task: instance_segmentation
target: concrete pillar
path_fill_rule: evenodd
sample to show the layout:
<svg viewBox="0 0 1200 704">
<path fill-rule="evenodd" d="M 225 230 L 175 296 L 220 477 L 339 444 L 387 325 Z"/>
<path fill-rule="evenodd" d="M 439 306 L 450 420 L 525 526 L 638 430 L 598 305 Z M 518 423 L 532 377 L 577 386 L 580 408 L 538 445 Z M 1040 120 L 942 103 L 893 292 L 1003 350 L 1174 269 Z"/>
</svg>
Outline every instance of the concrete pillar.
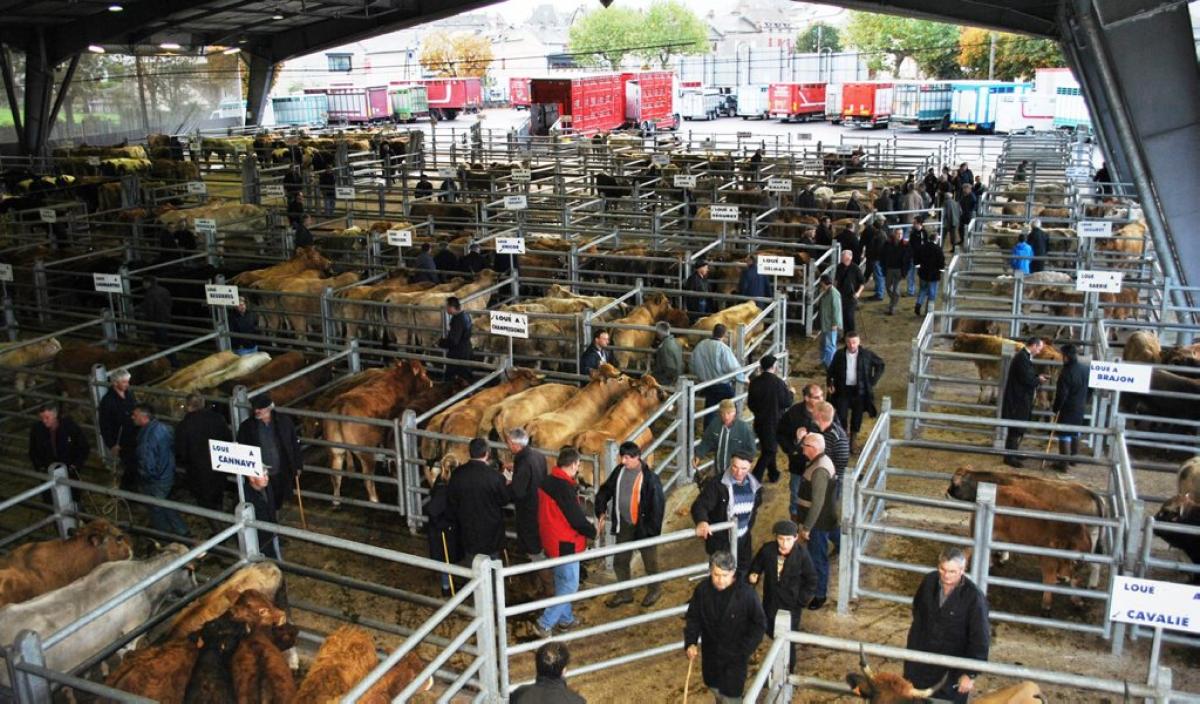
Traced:
<svg viewBox="0 0 1200 704">
<path fill-rule="evenodd" d="M 268 99 L 271 84 L 275 74 L 276 66 L 270 59 L 253 54 L 246 54 L 249 64 L 249 72 L 247 103 L 247 124 L 261 125 Z"/>
</svg>

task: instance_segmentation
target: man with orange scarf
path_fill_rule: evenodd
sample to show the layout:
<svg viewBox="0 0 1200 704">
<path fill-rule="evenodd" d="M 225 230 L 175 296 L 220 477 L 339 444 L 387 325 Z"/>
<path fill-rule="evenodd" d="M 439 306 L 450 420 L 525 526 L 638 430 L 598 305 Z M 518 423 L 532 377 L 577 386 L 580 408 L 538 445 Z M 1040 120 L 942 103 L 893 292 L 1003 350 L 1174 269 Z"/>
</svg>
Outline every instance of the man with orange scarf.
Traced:
<svg viewBox="0 0 1200 704">
<path fill-rule="evenodd" d="M 654 537 L 661 534 L 665 503 L 664 493 L 660 479 L 641 457 L 641 451 L 636 442 L 621 443 L 619 450 L 619 464 L 596 493 L 595 508 L 599 530 L 602 530 L 608 516 L 613 515 L 611 530 L 618 544 Z M 614 569 L 618 581 L 629 581 L 631 572 L 630 568 L 633 550 L 614 555 Z M 658 574 L 657 545 L 639 549 L 647 575 Z M 633 602 L 632 592 L 628 590 L 616 593 L 606 601 L 606 606 L 613 608 Z M 657 582 L 649 586 L 641 605 L 647 608 L 657 602 L 661 595 L 661 586 Z"/>
</svg>

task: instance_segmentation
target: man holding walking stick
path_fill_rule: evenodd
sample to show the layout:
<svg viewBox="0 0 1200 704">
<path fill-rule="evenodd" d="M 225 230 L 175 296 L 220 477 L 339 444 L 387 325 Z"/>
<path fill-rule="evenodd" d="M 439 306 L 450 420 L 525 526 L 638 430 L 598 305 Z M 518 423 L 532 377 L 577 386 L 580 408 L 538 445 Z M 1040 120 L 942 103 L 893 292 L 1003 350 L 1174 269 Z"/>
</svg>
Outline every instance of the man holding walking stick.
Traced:
<svg viewBox="0 0 1200 704">
<path fill-rule="evenodd" d="M 703 682 L 710 688 L 717 704 L 741 702 L 750 658 L 766 632 L 766 618 L 756 592 L 745 580 L 737 579 L 736 562 L 729 552 L 720 549 L 710 556 L 710 578 L 697 586 L 688 606 L 684 635 L 686 656 L 693 661 L 701 654 Z"/>
</svg>

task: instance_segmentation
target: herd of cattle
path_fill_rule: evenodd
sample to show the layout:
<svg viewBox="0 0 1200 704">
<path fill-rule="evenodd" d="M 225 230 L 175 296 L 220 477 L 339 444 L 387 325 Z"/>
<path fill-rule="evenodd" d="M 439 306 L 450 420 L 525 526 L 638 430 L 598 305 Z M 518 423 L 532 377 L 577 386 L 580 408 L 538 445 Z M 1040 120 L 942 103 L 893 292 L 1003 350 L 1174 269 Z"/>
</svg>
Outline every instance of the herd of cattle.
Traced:
<svg viewBox="0 0 1200 704">
<path fill-rule="evenodd" d="M 107 686 L 166 703 L 220 702 L 290 704 L 336 702 L 379 664 L 375 641 L 365 628 L 345 625 L 328 636 L 297 684 L 296 627 L 287 621 L 282 572 L 271 562 L 260 562 L 241 568 L 215 587 L 182 606 L 173 616 L 107 659 Z M 134 560 L 128 537 L 102 518 L 82 526 L 68 539 L 26 543 L 0 559 L 0 642 L 13 643 L 22 630 L 32 629 L 46 638 L 136 584 L 176 562 L 187 551 L 183 545 L 169 544 L 147 559 Z M 171 600 L 196 588 L 192 564 L 172 571 L 48 650 L 46 666 L 64 672 L 93 660 L 109 646 L 143 624 Z M 409 654 L 368 690 L 362 701 L 379 704 L 392 701 L 426 666 L 416 654 Z M 0 685 L 9 686 L 8 668 L 0 668 Z"/>
</svg>

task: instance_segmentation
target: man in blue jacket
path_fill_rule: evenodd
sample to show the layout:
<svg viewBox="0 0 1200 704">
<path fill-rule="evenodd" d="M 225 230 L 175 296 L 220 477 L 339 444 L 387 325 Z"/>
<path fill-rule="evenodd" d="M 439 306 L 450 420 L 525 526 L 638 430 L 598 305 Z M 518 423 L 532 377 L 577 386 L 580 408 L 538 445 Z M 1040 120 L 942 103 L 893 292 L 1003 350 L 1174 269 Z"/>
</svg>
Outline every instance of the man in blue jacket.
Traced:
<svg viewBox="0 0 1200 704">
<path fill-rule="evenodd" d="M 132 413 L 133 424 L 139 428 L 137 440 L 137 455 L 139 486 L 140 493 L 159 499 L 167 499 L 173 486 L 175 471 L 174 437 L 172 429 L 156 418 L 153 409 L 148 404 L 138 403 Z M 172 533 L 184 537 L 190 537 L 190 531 L 176 510 L 152 505 L 149 508 L 152 528 L 163 533 Z"/>
<path fill-rule="evenodd" d="M 758 272 L 756 257 L 752 254 L 747 259 L 747 264 L 740 276 L 737 291 L 738 295 L 755 298 L 771 298 L 770 283 L 766 276 Z M 765 308 L 768 303 L 761 301 L 756 301 L 756 305 L 761 309 Z"/>
</svg>

